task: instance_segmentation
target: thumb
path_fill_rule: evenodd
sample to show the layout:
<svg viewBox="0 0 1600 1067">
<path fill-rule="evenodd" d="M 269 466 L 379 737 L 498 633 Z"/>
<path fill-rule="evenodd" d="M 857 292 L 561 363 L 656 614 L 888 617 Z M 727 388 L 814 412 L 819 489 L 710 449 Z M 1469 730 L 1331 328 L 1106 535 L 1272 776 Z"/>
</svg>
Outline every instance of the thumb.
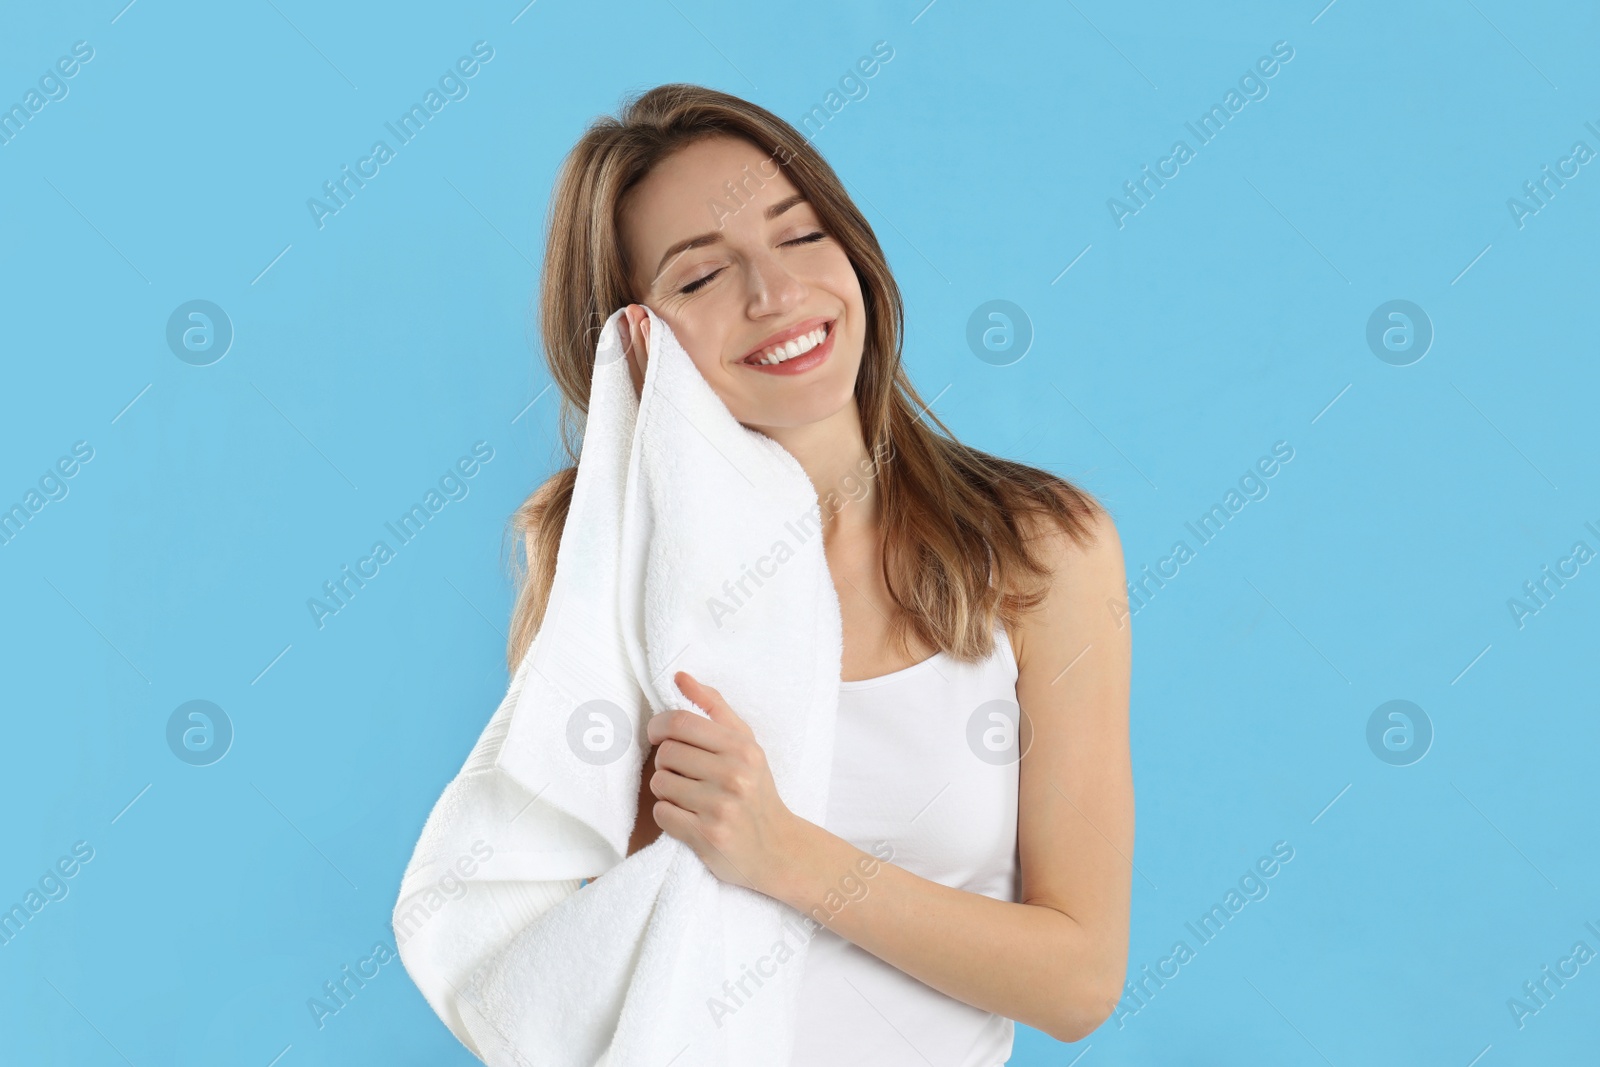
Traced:
<svg viewBox="0 0 1600 1067">
<path fill-rule="evenodd" d="M 674 681 L 687 698 L 705 710 L 713 721 L 722 724 L 733 725 L 740 722 L 718 690 L 700 682 L 686 671 L 678 671 L 674 677 Z"/>
</svg>

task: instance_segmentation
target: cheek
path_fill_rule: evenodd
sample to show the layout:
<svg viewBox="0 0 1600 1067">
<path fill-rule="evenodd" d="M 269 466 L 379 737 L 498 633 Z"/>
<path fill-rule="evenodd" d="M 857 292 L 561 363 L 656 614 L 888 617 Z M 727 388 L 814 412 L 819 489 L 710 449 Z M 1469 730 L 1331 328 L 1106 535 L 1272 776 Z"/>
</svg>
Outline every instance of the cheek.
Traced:
<svg viewBox="0 0 1600 1067">
<path fill-rule="evenodd" d="M 740 380 L 745 376 L 737 369 L 723 362 L 720 356 L 721 348 L 716 342 L 696 341 L 692 337 L 683 344 L 692 362 L 702 377 L 736 418 L 744 418 L 748 402 L 744 395 L 744 388 L 749 384 Z M 681 340 L 685 335 L 678 334 Z"/>
<path fill-rule="evenodd" d="M 714 308 L 688 308 L 669 313 L 657 312 L 671 329 L 673 335 L 702 375 L 709 381 L 718 370 L 717 364 L 721 349 L 721 341 L 715 327 L 720 315 Z"/>
<path fill-rule="evenodd" d="M 860 304 L 862 298 L 860 280 L 849 260 L 842 250 L 838 250 L 827 260 L 819 286 L 836 294 L 854 307 Z"/>
<path fill-rule="evenodd" d="M 720 392 L 732 374 L 732 369 L 726 366 L 720 358 L 721 348 L 719 344 L 698 338 L 693 334 L 687 334 L 675 331 L 691 361 L 704 379 Z"/>
<path fill-rule="evenodd" d="M 763 376 L 739 369 L 721 359 L 726 340 L 716 331 L 715 322 L 737 318 L 741 311 L 739 307 L 720 308 L 708 300 L 678 315 L 672 330 L 709 386 L 738 421 L 752 425 L 799 425 L 829 417 L 852 398 L 861 367 L 866 333 L 864 302 L 859 278 L 842 249 L 824 258 L 800 279 L 815 291 L 829 295 L 844 308 L 847 326 L 838 337 L 825 385 L 779 403 L 779 410 L 774 410 L 773 392 L 763 388 Z M 704 314 L 710 322 L 695 321 Z"/>
</svg>

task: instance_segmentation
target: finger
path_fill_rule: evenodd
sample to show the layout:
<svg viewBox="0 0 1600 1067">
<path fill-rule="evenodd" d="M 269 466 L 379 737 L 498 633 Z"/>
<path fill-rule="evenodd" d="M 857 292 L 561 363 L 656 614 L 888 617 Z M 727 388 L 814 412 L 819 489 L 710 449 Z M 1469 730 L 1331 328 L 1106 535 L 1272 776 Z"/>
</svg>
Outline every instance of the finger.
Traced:
<svg viewBox="0 0 1600 1067">
<path fill-rule="evenodd" d="M 661 801 L 666 801 L 686 812 L 698 814 L 707 809 L 718 792 L 714 787 L 695 779 L 684 776 L 671 771 L 657 771 L 650 779 L 651 792 Z"/>
<path fill-rule="evenodd" d="M 700 682 L 686 671 L 678 671 L 674 679 L 687 698 L 707 711 L 712 721 L 742 732 L 747 730 L 747 725 L 731 708 L 720 692 L 712 687 Z"/>
<path fill-rule="evenodd" d="M 686 708 L 671 708 L 652 716 L 647 723 L 647 737 L 655 746 L 671 738 L 710 752 L 723 751 L 728 745 L 728 729 L 706 717 Z"/>
<path fill-rule="evenodd" d="M 703 781 L 711 778 L 717 765 L 717 755 L 702 748 L 670 738 L 657 747 L 654 765 L 657 769 L 670 771 L 688 778 Z"/>
<path fill-rule="evenodd" d="M 674 676 L 674 681 L 687 698 L 710 711 L 715 704 L 723 708 L 727 706 L 719 692 L 712 687 L 701 682 L 688 672 L 680 670 Z"/>
<path fill-rule="evenodd" d="M 658 800 L 652 808 L 652 817 L 656 825 L 667 835 L 687 844 L 694 840 L 689 827 L 692 822 L 692 816 L 670 801 Z"/>
<path fill-rule="evenodd" d="M 642 305 L 630 305 L 628 310 L 630 326 L 631 350 L 641 371 L 646 364 L 649 353 L 648 344 L 650 323 L 648 314 Z"/>
<path fill-rule="evenodd" d="M 633 305 L 628 305 L 625 311 L 627 321 L 626 342 L 626 353 L 630 378 L 634 387 L 636 396 L 642 395 L 642 388 L 644 377 L 644 360 L 642 355 L 644 344 L 637 322 Z"/>
<path fill-rule="evenodd" d="M 738 869 L 726 855 L 708 840 L 700 828 L 698 815 L 669 801 L 658 801 L 652 811 L 652 816 L 665 834 L 680 841 L 695 851 L 708 866 L 714 857 L 719 857 L 738 874 Z M 747 878 L 744 884 L 750 884 Z"/>
</svg>

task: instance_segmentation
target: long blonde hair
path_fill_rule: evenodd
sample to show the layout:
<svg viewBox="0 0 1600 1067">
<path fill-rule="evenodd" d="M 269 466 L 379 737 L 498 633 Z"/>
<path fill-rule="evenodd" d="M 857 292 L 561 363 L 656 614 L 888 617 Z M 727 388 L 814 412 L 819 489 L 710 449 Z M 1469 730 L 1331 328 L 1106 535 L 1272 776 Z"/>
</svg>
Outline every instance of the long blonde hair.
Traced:
<svg viewBox="0 0 1600 1067">
<path fill-rule="evenodd" d="M 539 300 L 539 325 L 547 366 L 561 396 L 560 435 L 570 465 L 559 470 L 527 498 L 510 519 L 513 579 L 517 589 L 507 648 L 507 667 L 514 672 L 537 632 L 550 595 L 557 552 L 572 498 L 598 333 L 614 310 L 634 301 L 618 223 L 623 197 L 665 157 L 707 136 L 739 136 L 768 154 L 815 209 L 825 230 L 843 246 L 860 280 L 866 316 L 866 339 L 855 392 L 868 451 L 877 463 L 885 581 L 896 608 L 890 638 L 906 652 L 908 631 L 958 659 L 973 661 L 992 653 L 996 618 L 1010 626 L 1044 595 L 1036 579 L 1048 578 L 1048 568 L 1029 545 L 1024 516 L 1053 520 L 1080 544 L 1092 541 L 1091 521 L 1104 508 L 1091 495 L 1059 476 L 962 445 L 920 398 L 902 365 L 903 303 L 877 238 L 831 168 L 793 126 L 752 102 L 715 90 L 676 82 L 626 98 L 617 117 L 601 116 L 588 127 L 561 166 L 550 201 Z"/>
</svg>

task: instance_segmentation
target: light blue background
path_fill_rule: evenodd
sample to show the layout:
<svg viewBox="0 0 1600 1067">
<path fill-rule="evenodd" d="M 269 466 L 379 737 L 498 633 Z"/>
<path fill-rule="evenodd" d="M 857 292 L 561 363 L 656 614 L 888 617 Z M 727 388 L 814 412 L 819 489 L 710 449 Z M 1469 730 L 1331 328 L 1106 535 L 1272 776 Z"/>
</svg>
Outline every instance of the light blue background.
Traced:
<svg viewBox="0 0 1600 1067">
<path fill-rule="evenodd" d="M 1600 17 L 1592 5 L 1474 0 L 1181 4 L 897 2 L 365 5 L 108 2 L 8 6 L 0 33 L 0 103 L 10 105 L 80 39 L 95 56 L 0 153 L 4 217 L 0 504 L 10 506 L 80 439 L 95 455 L 1 552 L 6 825 L 0 904 L 9 906 L 80 839 L 96 855 L 0 954 L 0 1061 L 24 1065 L 471 1064 L 395 962 L 319 1030 L 305 1002 L 380 941 L 420 823 L 504 694 L 505 519 L 557 463 L 554 405 L 529 317 L 552 172 L 586 122 L 636 87 L 691 80 L 750 97 L 796 124 L 879 39 L 895 56 L 816 137 L 880 236 L 907 297 L 911 375 L 964 441 L 1077 478 L 1114 510 L 1131 576 L 1156 561 L 1279 440 L 1294 459 L 1135 616 L 1132 739 L 1139 813 L 1128 977 L 1138 978 L 1278 840 L 1295 859 L 1145 1005 L 1070 1048 L 1019 1025 L 1015 1064 L 1549 1064 L 1595 1049 L 1600 965 L 1592 962 L 1519 1030 L 1506 1003 L 1600 924 L 1595 822 L 1600 565 L 1591 563 L 1520 629 L 1506 603 L 1581 540 L 1597 551 L 1595 298 L 1600 162 L 1590 163 L 1519 229 L 1506 202 L 1580 140 L 1600 151 Z M 480 439 L 495 458 L 347 607 L 318 630 L 305 604 Z M 323 230 L 305 204 L 480 39 L 495 57 Z M 1295 58 L 1121 230 L 1106 205 L 1280 40 Z M 223 706 L 237 733 L 224 760 L 200 769 L 176 760 L 163 733 L 175 707 L 195 698 Z M 166 347 L 167 316 L 193 298 L 224 307 L 237 335 L 220 363 L 191 367 Z M 1437 732 L 1421 762 L 1391 767 L 1367 747 L 1367 718 L 1391 698 L 1418 703 Z M 1419 303 L 1436 332 L 1423 360 L 1394 367 L 1367 348 L 1367 316 L 1391 298 Z M 968 315 L 993 298 L 1023 307 L 1035 336 L 1024 359 L 995 367 L 966 347 Z"/>
</svg>

